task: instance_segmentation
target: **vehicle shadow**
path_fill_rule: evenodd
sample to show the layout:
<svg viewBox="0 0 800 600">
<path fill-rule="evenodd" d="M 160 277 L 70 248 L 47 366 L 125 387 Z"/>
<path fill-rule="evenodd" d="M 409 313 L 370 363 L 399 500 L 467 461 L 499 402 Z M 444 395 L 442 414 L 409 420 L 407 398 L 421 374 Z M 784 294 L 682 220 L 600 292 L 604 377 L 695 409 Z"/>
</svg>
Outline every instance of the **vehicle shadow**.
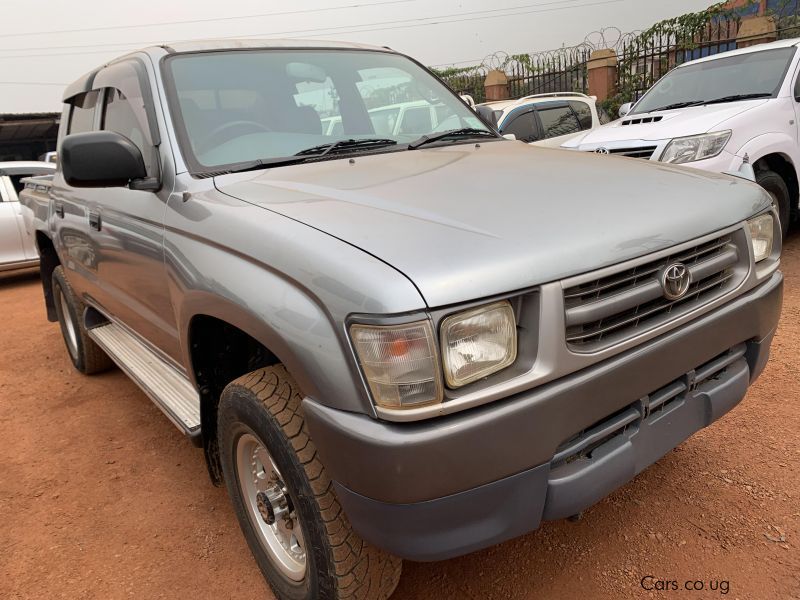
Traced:
<svg viewBox="0 0 800 600">
<path fill-rule="evenodd" d="M 0 290 L 5 290 L 14 289 L 29 284 L 38 280 L 39 278 L 39 272 L 37 268 L 18 271 L 0 272 Z"/>
</svg>

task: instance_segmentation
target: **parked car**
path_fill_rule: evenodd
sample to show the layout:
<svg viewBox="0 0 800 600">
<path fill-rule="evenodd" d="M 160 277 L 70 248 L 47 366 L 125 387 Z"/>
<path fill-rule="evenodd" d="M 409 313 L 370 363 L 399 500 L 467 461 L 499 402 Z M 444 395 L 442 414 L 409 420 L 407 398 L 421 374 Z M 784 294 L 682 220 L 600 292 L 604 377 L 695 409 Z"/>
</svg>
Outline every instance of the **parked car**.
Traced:
<svg viewBox="0 0 800 600">
<path fill-rule="evenodd" d="M 517 140 L 549 147 L 558 147 L 581 132 L 598 128 L 601 123 L 596 104 L 596 97 L 578 93 L 552 93 L 527 96 L 519 99 L 489 102 L 477 105 L 476 110 L 487 120 L 496 126 L 501 133 L 514 135 Z"/>
<path fill-rule="evenodd" d="M 797 167 L 800 163 L 800 148 L 798 144 L 798 122 L 800 118 L 799 39 L 792 39 L 731 51 L 685 63 L 672 70 L 658 82 L 634 105 L 624 105 L 620 113 L 623 118 L 568 141 L 563 147 L 578 150 L 640 158 L 715 172 L 737 172 L 744 162 L 750 162 L 755 170 L 757 180 L 769 193 L 780 215 L 783 235 L 787 233 L 790 221 L 797 217 L 799 192 Z"/>
<path fill-rule="evenodd" d="M 54 164 L 31 161 L 14 161 L 12 162 L 0 162 L 0 272 L 37 267 L 39 263 L 33 231 L 25 227 L 22 209 L 19 202 L 18 194 L 24 186 L 22 179 L 32 176 L 52 174 L 55 168 Z"/>
<path fill-rule="evenodd" d="M 51 151 L 45 153 L 39 157 L 39 161 L 50 163 L 57 163 L 57 154 L 55 151 Z"/>
<path fill-rule="evenodd" d="M 435 105 L 425 100 L 418 100 L 409 102 L 398 103 L 372 108 L 368 112 L 374 133 L 378 135 L 390 135 L 395 136 L 412 134 L 419 135 L 426 133 L 439 131 L 458 125 L 458 121 L 452 119 L 452 112 L 443 104 Z M 343 134 L 342 116 L 338 115 L 322 119 L 322 131 L 329 136 Z"/>
<path fill-rule="evenodd" d="M 431 561 L 473 552 L 586 509 L 738 404 L 764 367 L 781 308 L 780 238 L 776 214 L 765 191 L 748 181 L 635 162 L 532 147 L 504 139 L 420 64 L 387 48 L 314 41 L 205 41 L 150 47 L 98 67 L 66 88 L 58 144 L 59 166 L 47 189 L 25 188 L 22 199 L 35 216 L 48 319 L 58 321 L 74 368 L 91 375 L 116 362 L 187 436 L 203 447 L 213 483 L 226 485 L 244 536 L 277 598 L 386 599 L 398 583 L 402 558 Z M 448 131 L 378 134 L 366 108 L 402 92 L 404 101 L 427 101 L 455 124 Z M 320 114 L 342 116 L 343 135 L 323 135 Z M 359 87 L 364 79 L 392 82 Z"/>
</svg>

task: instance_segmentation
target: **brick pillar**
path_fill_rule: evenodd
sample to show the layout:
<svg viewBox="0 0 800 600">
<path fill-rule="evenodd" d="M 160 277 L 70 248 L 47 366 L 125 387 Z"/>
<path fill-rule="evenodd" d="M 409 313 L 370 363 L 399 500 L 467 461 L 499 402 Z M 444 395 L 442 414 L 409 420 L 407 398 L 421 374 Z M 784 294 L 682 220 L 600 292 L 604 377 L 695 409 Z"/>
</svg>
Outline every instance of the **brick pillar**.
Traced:
<svg viewBox="0 0 800 600">
<path fill-rule="evenodd" d="M 777 40 L 777 26 L 772 16 L 756 16 L 742 21 L 737 36 L 737 48 L 744 48 L 770 42 Z"/>
<path fill-rule="evenodd" d="M 505 100 L 509 98 L 508 79 L 506 75 L 503 71 L 496 70 L 492 70 L 487 73 L 484 84 L 486 97 L 487 101 Z"/>
<path fill-rule="evenodd" d="M 612 49 L 603 49 L 593 51 L 590 57 L 588 65 L 589 94 L 597 97 L 598 101 L 603 101 L 616 94 L 617 66 L 617 59 L 616 52 Z"/>
</svg>

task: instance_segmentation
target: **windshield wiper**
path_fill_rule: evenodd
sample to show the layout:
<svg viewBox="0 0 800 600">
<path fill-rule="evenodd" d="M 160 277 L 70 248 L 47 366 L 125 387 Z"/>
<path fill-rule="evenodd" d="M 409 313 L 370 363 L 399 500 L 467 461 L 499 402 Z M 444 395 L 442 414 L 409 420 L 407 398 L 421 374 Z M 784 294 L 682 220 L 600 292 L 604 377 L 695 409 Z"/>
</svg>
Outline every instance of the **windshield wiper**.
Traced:
<svg viewBox="0 0 800 600">
<path fill-rule="evenodd" d="M 498 138 L 496 134 L 488 130 L 475 128 L 463 128 L 439 132 L 421 136 L 420 138 L 408 144 L 408 149 L 412 150 L 420 147 L 426 144 L 449 137 L 487 137 Z"/>
<path fill-rule="evenodd" d="M 671 104 L 648 111 L 649 113 L 669 110 L 689 107 L 702 105 L 708 102 L 703 100 L 699 100 L 697 101 L 687 101 L 675 103 Z"/>
<path fill-rule="evenodd" d="M 340 140 L 336 142 L 314 146 L 297 152 L 294 156 L 301 156 L 317 158 L 322 157 L 334 151 L 367 148 L 373 148 L 385 146 L 396 145 L 397 141 L 392 139 L 384 138 L 369 138 L 365 139 L 350 139 Z"/>
<path fill-rule="evenodd" d="M 761 93 L 753 93 L 730 95 L 706 101 L 704 104 L 711 104 L 731 102 L 742 100 L 764 98 L 773 96 L 772 93 L 763 92 Z"/>
<path fill-rule="evenodd" d="M 204 177 L 211 177 L 234 173 L 238 173 L 268 168 L 276 166 L 285 166 L 302 163 L 314 157 L 304 156 L 291 156 L 266 159 L 257 159 L 239 164 L 233 167 L 216 171 L 209 171 L 198 174 Z"/>
<path fill-rule="evenodd" d="M 357 140 L 351 139 L 338 141 L 333 143 L 319 145 L 302 150 L 294 155 L 290 156 L 262 159 L 257 159 L 242 163 L 234 167 L 218 171 L 210 171 L 203 174 L 205 176 L 215 176 L 234 173 L 238 173 L 268 168 L 272 167 L 293 165 L 320 158 L 335 150 L 341 149 L 368 148 L 396 145 L 396 140 L 379 138 Z"/>
</svg>

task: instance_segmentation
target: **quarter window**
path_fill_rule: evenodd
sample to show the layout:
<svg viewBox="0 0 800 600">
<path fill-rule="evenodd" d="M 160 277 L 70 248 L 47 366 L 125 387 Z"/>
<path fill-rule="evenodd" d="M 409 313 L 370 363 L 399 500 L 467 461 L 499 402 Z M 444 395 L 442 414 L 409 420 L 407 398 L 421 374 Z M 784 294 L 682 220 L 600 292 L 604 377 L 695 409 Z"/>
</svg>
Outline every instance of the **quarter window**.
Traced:
<svg viewBox="0 0 800 600">
<path fill-rule="evenodd" d="M 569 104 L 577 116 L 581 130 L 592 129 L 592 114 L 590 106 L 586 102 L 578 101 L 570 101 Z"/>
<path fill-rule="evenodd" d="M 76 96 L 70 101 L 71 107 L 70 118 L 68 130 L 68 134 L 92 131 L 96 106 L 98 102 L 99 93 L 96 91 L 90 91 Z"/>
</svg>

